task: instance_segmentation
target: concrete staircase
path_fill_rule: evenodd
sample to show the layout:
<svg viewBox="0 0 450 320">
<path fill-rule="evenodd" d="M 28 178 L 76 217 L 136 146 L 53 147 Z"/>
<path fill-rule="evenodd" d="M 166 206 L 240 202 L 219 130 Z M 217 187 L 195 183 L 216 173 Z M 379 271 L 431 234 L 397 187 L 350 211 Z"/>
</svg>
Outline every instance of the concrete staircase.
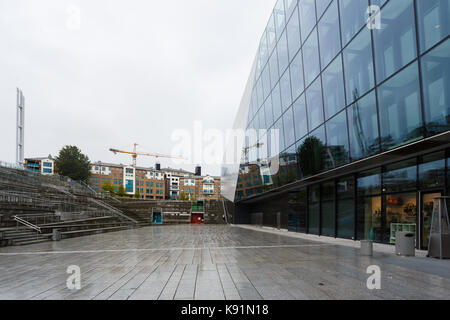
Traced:
<svg viewBox="0 0 450 320">
<path fill-rule="evenodd" d="M 10 245 L 14 246 L 25 245 L 40 243 L 49 241 L 51 239 L 51 235 L 44 235 L 40 234 L 33 230 L 20 228 L 18 229 L 12 229 L 0 231 L 3 233 L 3 239 L 0 241 L 5 242 L 5 245 Z"/>
</svg>

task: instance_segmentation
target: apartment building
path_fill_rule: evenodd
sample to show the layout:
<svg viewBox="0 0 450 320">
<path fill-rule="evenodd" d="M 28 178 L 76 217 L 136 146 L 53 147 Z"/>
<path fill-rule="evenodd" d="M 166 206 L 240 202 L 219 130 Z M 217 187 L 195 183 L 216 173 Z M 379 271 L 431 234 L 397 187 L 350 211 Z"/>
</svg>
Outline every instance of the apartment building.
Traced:
<svg viewBox="0 0 450 320">
<path fill-rule="evenodd" d="M 166 185 L 166 189 L 167 199 L 177 200 L 180 196 L 180 186 L 181 180 L 185 178 L 192 177 L 194 174 L 191 172 L 180 169 L 165 168 L 165 169 L 160 170 L 165 173 Z"/>
<path fill-rule="evenodd" d="M 25 167 L 27 171 L 38 173 L 45 175 L 53 175 L 55 172 L 55 165 L 54 161 L 50 155 L 49 157 L 35 158 L 29 158 L 25 159 Z"/>
<path fill-rule="evenodd" d="M 166 199 L 166 182 L 164 173 L 151 168 L 135 167 L 119 164 L 114 164 L 99 162 L 92 165 L 91 176 L 88 181 L 90 186 L 96 191 L 98 192 L 102 191 L 103 186 L 107 181 L 113 186 L 116 193 L 121 185 L 124 187 L 127 195 L 133 196 L 137 194 L 144 199 Z"/>
<path fill-rule="evenodd" d="M 220 177 L 204 176 L 190 176 L 188 177 L 180 178 L 180 193 L 183 194 L 190 199 L 195 199 L 199 201 L 216 201 L 222 198 L 221 181 Z"/>
</svg>

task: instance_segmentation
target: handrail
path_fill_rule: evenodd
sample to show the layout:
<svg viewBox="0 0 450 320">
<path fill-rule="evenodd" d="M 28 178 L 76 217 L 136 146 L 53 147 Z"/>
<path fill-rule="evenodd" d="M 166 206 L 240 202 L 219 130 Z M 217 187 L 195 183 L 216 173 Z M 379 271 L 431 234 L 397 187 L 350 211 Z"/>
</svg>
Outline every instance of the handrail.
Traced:
<svg viewBox="0 0 450 320">
<path fill-rule="evenodd" d="M 15 221 L 25 226 L 38 232 L 38 233 L 42 233 L 41 228 L 23 219 L 16 215 L 16 216 L 13 217 Z"/>
</svg>

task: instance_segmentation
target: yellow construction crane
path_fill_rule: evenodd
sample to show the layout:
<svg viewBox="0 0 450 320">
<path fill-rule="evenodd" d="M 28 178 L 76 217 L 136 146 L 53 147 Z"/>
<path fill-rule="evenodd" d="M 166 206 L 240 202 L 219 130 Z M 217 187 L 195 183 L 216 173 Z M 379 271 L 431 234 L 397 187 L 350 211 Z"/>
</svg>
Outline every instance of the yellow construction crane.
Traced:
<svg viewBox="0 0 450 320">
<path fill-rule="evenodd" d="M 177 156 L 167 155 L 155 153 L 145 153 L 137 152 L 137 151 L 136 147 L 139 145 L 135 142 L 133 151 L 124 151 L 112 148 L 108 149 L 115 154 L 119 153 L 132 155 L 133 162 L 133 166 L 136 167 L 137 161 L 137 157 L 138 155 L 143 156 L 155 157 L 156 159 L 161 158 L 183 159 L 187 159 L 181 156 Z"/>
</svg>

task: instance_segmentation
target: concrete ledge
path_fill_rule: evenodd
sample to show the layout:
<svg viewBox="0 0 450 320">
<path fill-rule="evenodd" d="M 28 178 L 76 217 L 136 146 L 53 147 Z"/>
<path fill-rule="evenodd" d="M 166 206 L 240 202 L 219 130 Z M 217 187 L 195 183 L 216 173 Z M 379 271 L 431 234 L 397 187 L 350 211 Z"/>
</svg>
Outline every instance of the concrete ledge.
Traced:
<svg viewBox="0 0 450 320">
<path fill-rule="evenodd" d="M 324 236 L 319 236 L 315 235 L 290 232 L 286 229 L 279 230 L 275 228 L 250 225 L 232 225 L 233 227 L 237 227 L 245 229 L 274 234 L 300 239 L 315 241 L 332 245 L 337 245 L 355 248 L 358 249 L 360 248 L 360 241 L 345 239 L 336 238 Z M 376 252 L 395 255 L 395 246 L 386 244 L 374 243 L 373 248 L 374 252 Z M 420 250 L 416 250 L 416 257 L 427 257 L 427 251 Z"/>
</svg>

